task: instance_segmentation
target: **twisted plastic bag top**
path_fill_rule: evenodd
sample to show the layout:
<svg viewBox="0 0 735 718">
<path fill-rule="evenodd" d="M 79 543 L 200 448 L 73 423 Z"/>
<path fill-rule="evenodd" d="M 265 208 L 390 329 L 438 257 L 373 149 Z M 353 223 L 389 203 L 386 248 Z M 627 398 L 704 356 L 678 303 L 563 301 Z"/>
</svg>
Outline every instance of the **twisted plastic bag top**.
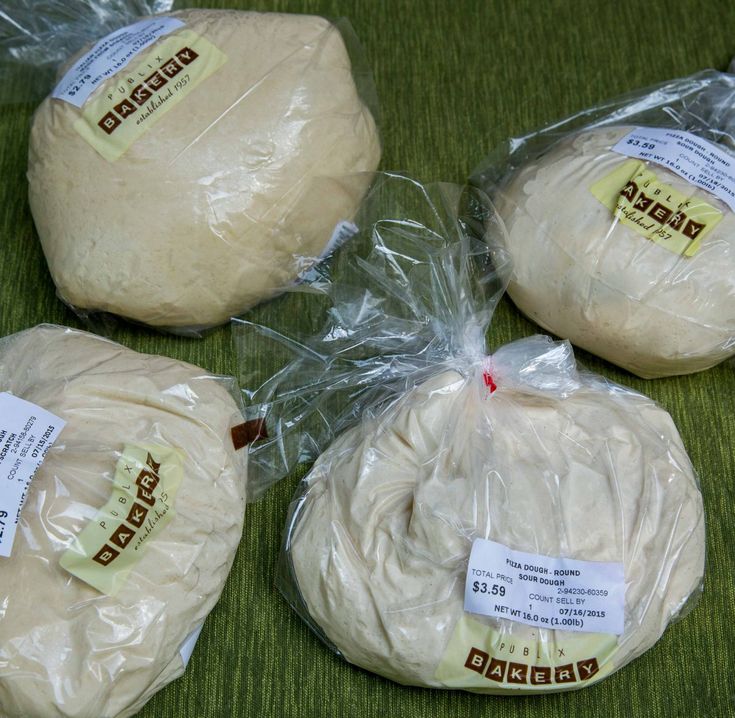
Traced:
<svg viewBox="0 0 735 718">
<path fill-rule="evenodd" d="M 298 329 L 286 333 L 237 319 L 233 325 L 240 360 L 239 367 L 251 419 L 263 419 L 269 436 L 251 448 L 250 486 L 256 494 L 290 472 L 300 462 L 313 461 L 340 431 L 447 364 L 471 367 L 486 358 L 485 334 L 504 287 L 508 266 L 507 254 L 494 241 L 489 244 L 484 239 L 504 231 L 485 195 L 477 190 L 446 184 L 426 186 L 399 174 L 377 174 L 355 221 L 359 232 L 342 252 L 330 254 L 324 262 L 306 272 L 289 294 L 318 295 L 306 302 L 298 318 Z M 265 378 L 258 371 L 264 354 L 281 364 L 281 368 Z M 354 183 L 364 183 L 364 175 L 354 178 Z"/>
</svg>

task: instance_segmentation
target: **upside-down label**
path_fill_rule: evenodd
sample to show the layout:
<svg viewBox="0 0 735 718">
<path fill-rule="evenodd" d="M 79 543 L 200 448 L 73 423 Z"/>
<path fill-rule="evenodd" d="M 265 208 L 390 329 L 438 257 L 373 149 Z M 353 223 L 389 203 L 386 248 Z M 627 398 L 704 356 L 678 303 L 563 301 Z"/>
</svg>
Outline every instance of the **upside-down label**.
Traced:
<svg viewBox="0 0 735 718">
<path fill-rule="evenodd" d="M 189 30 L 182 30 L 163 39 L 142 61 L 116 76 L 114 84 L 85 105 L 81 116 L 73 126 L 84 139 L 108 161 L 113 162 L 120 158 L 135 141 L 204 80 L 210 76 L 226 62 L 226 55 L 204 38 Z"/>
<path fill-rule="evenodd" d="M 513 632 L 496 629 L 464 614 L 458 621 L 435 673 L 435 678 L 447 687 L 468 689 L 479 692 L 513 691 L 520 693 L 534 693 L 551 690 L 555 691 L 589 685 L 608 675 L 612 669 L 611 658 L 617 649 L 618 641 L 615 635 L 600 633 L 579 634 L 554 632 L 536 628 Z"/>
<path fill-rule="evenodd" d="M 689 196 L 658 180 L 657 175 L 639 160 L 630 160 L 622 163 L 612 172 L 590 187 L 593 195 L 610 210 L 616 219 L 639 234 L 676 254 L 690 257 L 696 253 L 705 237 L 722 218 L 722 213 L 714 207 L 698 198 Z"/>
<path fill-rule="evenodd" d="M 140 559 L 148 545 L 173 518 L 175 496 L 183 477 L 182 458 L 179 450 L 155 445 L 126 445 L 116 468 L 111 496 L 105 505 L 85 528 L 61 558 L 62 567 L 104 594 L 114 596 L 124 583 L 130 571 Z"/>
<path fill-rule="evenodd" d="M 10 557 L 23 506 L 33 477 L 42 464 L 47 453 L 65 426 L 65 421 L 36 405 L 4 391 L 0 395 L 0 557 Z"/>
</svg>

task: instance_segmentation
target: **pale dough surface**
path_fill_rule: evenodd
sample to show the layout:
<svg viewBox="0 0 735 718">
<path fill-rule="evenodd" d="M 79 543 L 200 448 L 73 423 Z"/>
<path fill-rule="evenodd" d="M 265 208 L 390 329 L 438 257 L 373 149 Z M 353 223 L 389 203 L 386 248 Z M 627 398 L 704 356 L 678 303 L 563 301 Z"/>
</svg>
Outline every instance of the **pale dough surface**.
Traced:
<svg viewBox="0 0 735 718">
<path fill-rule="evenodd" d="M 301 257 L 317 257 L 326 246 L 336 223 L 354 216 L 367 183 L 339 181 L 344 174 L 375 171 L 380 157 L 379 137 L 373 117 L 358 95 L 350 59 L 338 29 L 323 18 L 303 15 L 206 10 L 187 10 L 171 14 L 185 21 L 186 28 L 206 38 L 227 56 L 227 62 L 152 126 L 116 162 L 107 161 L 73 129 L 81 110 L 61 100 L 46 98 L 35 114 L 31 133 L 28 176 L 31 209 L 52 276 L 62 299 L 79 309 L 107 311 L 163 328 L 200 328 L 218 324 L 282 290 L 303 268 Z M 90 101 L 115 83 L 115 75 L 92 93 Z"/>
<path fill-rule="evenodd" d="M 704 239 L 700 250 L 692 257 L 678 256 L 613 219 L 612 212 L 595 198 L 589 188 L 629 158 L 610 150 L 632 127 L 616 127 L 582 132 L 559 142 L 548 153 L 520 168 L 495 195 L 498 210 L 508 229 L 507 247 L 515 264 L 508 292 L 519 309 L 544 328 L 644 378 L 685 374 L 707 369 L 735 354 L 735 215 L 719 198 L 694 186 L 659 164 L 647 163 L 659 180 L 720 210 L 724 217 Z"/>
<path fill-rule="evenodd" d="M 132 715 L 159 689 L 185 671 L 179 650 L 186 637 L 202 623 L 219 598 L 241 537 L 244 514 L 247 471 L 245 451 L 234 451 L 229 430 L 242 421 L 239 408 L 227 389 L 199 368 L 167 358 L 140 354 L 106 340 L 80 332 L 44 325 L 0 341 L 0 389 L 37 404 L 68 422 L 34 478 L 22 512 L 11 557 L 0 559 L 0 718 L 112 718 Z M 174 447 L 184 451 L 184 478 L 174 501 L 174 518 L 151 542 L 115 598 L 105 596 L 59 567 L 60 557 L 109 498 L 116 465 L 124 445 L 138 442 Z"/>
<path fill-rule="evenodd" d="M 348 430 L 322 455 L 307 478 L 307 488 L 290 523 L 290 555 L 297 586 L 312 621 L 348 661 L 403 684 L 442 688 L 434 674 L 463 611 L 464 584 L 472 540 L 483 537 L 525 552 L 587 560 L 623 562 L 626 582 L 625 628 L 605 670 L 615 670 L 652 646 L 700 583 L 704 567 L 704 529 L 702 500 L 693 471 L 671 417 L 647 398 L 613 387 L 590 375 L 582 377 L 582 387 L 563 400 L 504 389 L 499 379 L 497 392 L 489 396 L 479 374 L 468 379 L 449 370 L 410 391 L 386 415 Z M 511 638 L 563 645 L 591 635 L 539 629 L 509 620 L 472 615 Z M 503 692 L 489 680 L 485 692 Z"/>
</svg>

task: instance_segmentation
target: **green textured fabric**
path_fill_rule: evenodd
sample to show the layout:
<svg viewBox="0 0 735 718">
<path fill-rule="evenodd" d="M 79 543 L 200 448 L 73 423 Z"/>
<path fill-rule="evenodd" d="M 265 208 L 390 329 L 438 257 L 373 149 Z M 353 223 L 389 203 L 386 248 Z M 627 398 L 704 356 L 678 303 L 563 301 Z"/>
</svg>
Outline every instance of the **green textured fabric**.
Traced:
<svg viewBox="0 0 735 718">
<path fill-rule="evenodd" d="M 669 629 L 659 643 L 641 658 L 598 685 L 577 692 L 524 698 L 492 698 L 457 692 L 404 688 L 346 664 L 317 640 L 272 587 L 286 509 L 299 477 L 288 478 L 248 509 L 243 542 L 222 599 L 206 623 L 186 675 L 155 696 L 139 716 L 188 718 L 353 716 L 357 718 L 414 718 L 470 716 L 661 717 L 723 717 L 735 715 L 735 552 L 733 548 L 735 488 L 735 364 L 731 362 L 695 376 L 653 381 L 640 380 L 580 350 L 578 357 L 588 368 L 652 396 L 672 413 L 700 476 L 707 514 L 708 559 L 704 595 L 692 614 Z M 487 152 L 500 141 L 622 92 L 710 67 L 724 70 L 735 50 L 735 3 L 686 0 L 611 1 L 355 0 L 256 0 L 250 4 L 212 0 L 208 6 L 301 12 L 350 17 L 375 74 L 382 110 L 383 168 L 403 170 L 424 181 L 462 181 Z M 25 174 L 30 104 L 0 107 L 0 336 L 44 322 L 83 326 L 56 298 L 27 206 Z M 181 358 L 220 373 L 237 373 L 229 328 L 219 329 L 200 341 L 164 336 L 137 327 L 122 326 L 113 337 L 134 349 Z M 537 331 L 505 298 L 489 333 L 492 347 Z M 299 298 L 292 297 L 257 308 L 248 317 L 281 328 L 299 316 Z"/>
</svg>

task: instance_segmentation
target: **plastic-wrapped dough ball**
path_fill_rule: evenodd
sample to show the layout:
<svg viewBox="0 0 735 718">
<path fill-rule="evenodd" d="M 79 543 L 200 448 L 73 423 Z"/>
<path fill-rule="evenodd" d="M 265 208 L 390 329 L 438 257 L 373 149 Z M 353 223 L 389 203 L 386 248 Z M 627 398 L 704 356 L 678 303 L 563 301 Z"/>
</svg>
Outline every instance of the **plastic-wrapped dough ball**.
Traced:
<svg viewBox="0 0 735 718">
<path fill-rule="evenodd" d="M 541 337 L 509 344 L 491 357 L 492 373 L 446 371 L 417 386 L 382 413 L 345 432 L 326 450 L 307 477 L 288 521 L 286 547 L 293 583 L 283 590 L 322 637 L 352 663 L 403 684 L 440 688 L 452 687 L 487 693 L 554 691 L 582 688 L 612 673 L 651 647 L 702 582 L 705 542 L 702 500 L 691 465 L 670 416 L 647 398 L 584 373 L 575 381 L 572 371 L 554 373 L 554 366 L 575 365 L 569 344 L 554 345 Z M 464 603 L 469 553 L 476 540 L 492 540 L 510 549 L 540 556 L 622 564 L 624 601 L 621 633 L 579 632 L 468 612 Z M 574 600 L 583 594 L 563 593 L 548 582 L 538 584 L 538 593 Z M 505 581 L 515 574 L 503 563 Z"/>
<path fill-rule="evenodd" d="M 321 17 L 219 10 L 185 10 L 166 16 L 174 26 L 97 87 L 81 107 L 50 95 L 33 116 L 29 159 L 30 205 L 51 273 L 61 298 L 78 310 L 105 311 L 173 331 L 196 330 L 221 323 L 283 289 L 326 248 L 336 224 L 354 215 L 367 183 L 345 181 L 345 174 L 374 171 L 380 159 L 380 145 L 375 121 L 360 96 L 345 42 L 339 28 Z"/>
<path fill-rule="evenodd" d="M 243 426 L 239 406 L 226 382 L 188 364 L 158 356 L 143 355 L 98 337 L 58 327 L 40 326 L 0 341 L 0 389 L 43 408 L 67 423 L 30 484 L 9 558 L 0 558 L 2 581 L 0 588 L 0 714 L 4 718 L 113 718 L 133 715 L 158 690 L 184 672 L 187 656 L 181 653 L 185 640 L 199 629 L 220 596 L 242 534 L 247 476 L 246 452 L 236 450 L 231 429 Z"/>
<path fill-rule="evenodd" d="M 735 215 L 723 201 L 660 165 L 623 156 L 612 149 L 633 127 L 613 127 L 579 132 L 559 141 L 537 159 L 530 160 L 504 180 L 492 195 L 509 234 L 504 244 L 512 256 L 514 268 L 508 292 L 521 311 L 546 329 L 644 378 L 684 374 L 707 369 L 735 354 Z M 700 246 L 690 257 L 681 252 L 688 228 Z M 678 219 L 674 211 L 680 200 L 688 202 L 683 211 L 692 215 L 693 225 L 681 214 L 680 232 L 671 231 Z M 615 215 L 611 206 L 626 188 L 623 211 Z M 668 221 L 663 224 L 650 214 L 657 211 Z M 652 233 L 661 230 L 673 238 L 668 240 Z"/>
</svg>

